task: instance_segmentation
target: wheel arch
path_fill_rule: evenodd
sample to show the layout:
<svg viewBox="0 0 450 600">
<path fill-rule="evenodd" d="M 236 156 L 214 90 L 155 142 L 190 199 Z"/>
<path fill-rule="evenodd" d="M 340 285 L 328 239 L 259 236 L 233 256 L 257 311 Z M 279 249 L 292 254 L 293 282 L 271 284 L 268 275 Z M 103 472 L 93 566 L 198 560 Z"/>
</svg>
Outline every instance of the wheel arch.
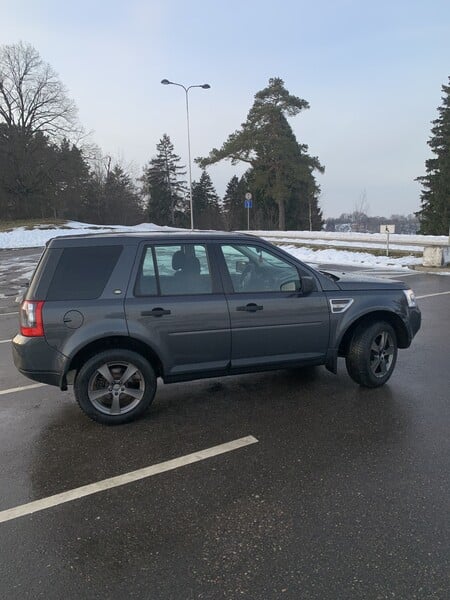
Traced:
<svg viewBox="0 0 450 600">
<path fill-rule="evenodd" d="M 109 349 L 123 349 L 133 351 L 139 354 L 149 361 L 155 371 L 156 376 L 163 376 L 164 372 L 162 363 L 158 355 L 152 347 L 138 339 L 125 336 L 119 336 L 115 335 L 97 339 L 90 342 L 78 350 L 69 361 L 65 373 L 65 377 L 72 372 L 74 377 L 82 365 L 94 355 Z"/>
<path fill-rule="evenodd" d="M 410 344 L 410 337 L 406 325 L 400 316 L 390 311 L 378 310 L 363 315 L 350 324 L 341 337 L 339 342 L 338 351 L 338 356 L 347 356 L 349 349 L 351 340 L 356 329 L 357 329 L 362 325 L 367 325 L 367 326 L 379 321 L 384 321 L 390 324 L 393 328 L 396 334 L 397 342 L 399 348 L 407 348 Z"/>
</svg>

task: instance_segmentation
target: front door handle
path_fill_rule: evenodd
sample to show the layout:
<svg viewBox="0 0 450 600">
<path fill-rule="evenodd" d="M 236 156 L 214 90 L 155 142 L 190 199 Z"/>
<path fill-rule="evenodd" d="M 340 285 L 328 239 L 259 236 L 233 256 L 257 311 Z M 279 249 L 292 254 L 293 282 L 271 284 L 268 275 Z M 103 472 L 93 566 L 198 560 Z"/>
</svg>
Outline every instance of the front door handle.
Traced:
<svg viewBox="0 0 450 600">
<path fill-rule="evenodd" d="M 238 311 L 254 312 L 258 311 L 263 310 L 263 306 L 262 305 L 258 305 L 254 303 L 250 303 L 248 304 L 243 306 L 239 306 L 235 309 Z"/>
<path fill-rule="evenodd" d="M 168 315 L 172 313 L 170 312 L 172 311 L 158 307 L 148 311 L 143 311 L 141 312 L 141 316 L 147 316 L 160 317 L 164 315 Z"/>
</svg>

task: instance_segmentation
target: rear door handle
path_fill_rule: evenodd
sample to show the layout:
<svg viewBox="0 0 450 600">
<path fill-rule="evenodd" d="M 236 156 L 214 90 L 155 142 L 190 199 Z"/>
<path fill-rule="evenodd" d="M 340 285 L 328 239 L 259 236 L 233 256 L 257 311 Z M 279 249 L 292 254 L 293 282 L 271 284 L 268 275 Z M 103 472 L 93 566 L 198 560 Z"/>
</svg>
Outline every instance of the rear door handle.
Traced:
<svg viewBox="0 0 450 600">
<path fill-rule="evenodd" d="M 172 313 L 170 312 L 172 311 L 158 307 L 153 309 L 149 311 L 143 311 L 141 312 L 141 316 L 147 316 L 160 317 L 164 315 L 168 315 Z"/>
<path fill-rule="evenodd" d="M 238 311 L 254 312 L 258 311 L 263 310 L 263 306 L 262 305 L 258 305 L 254 303 L 250 303 L 248 304 L 243 306 L 239 306 L 235 309 Z"/>
</svg>

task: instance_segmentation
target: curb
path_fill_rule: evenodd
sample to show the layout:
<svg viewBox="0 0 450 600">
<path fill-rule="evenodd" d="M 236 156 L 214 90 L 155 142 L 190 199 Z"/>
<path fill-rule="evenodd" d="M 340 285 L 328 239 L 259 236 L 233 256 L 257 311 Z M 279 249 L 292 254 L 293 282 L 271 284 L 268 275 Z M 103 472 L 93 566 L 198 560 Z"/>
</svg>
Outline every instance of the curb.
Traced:
<svg viewBox="0 0 450 600">
<path fill-rule="evenodd" d="M 450 266 L 432 267 L 428 267 L 420 265 L 410 265 L 409 268 L 416 271 L 429 274 L 450 274 Z"/>
</svg>

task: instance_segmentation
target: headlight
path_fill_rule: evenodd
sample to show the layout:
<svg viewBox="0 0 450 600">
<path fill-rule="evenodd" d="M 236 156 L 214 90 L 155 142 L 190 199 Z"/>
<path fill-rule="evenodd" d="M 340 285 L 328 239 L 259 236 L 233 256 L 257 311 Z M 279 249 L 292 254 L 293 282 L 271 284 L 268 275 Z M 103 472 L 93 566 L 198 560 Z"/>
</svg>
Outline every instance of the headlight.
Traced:
<svg viewBox="0 0 450 600">
<path fill-rule="evenodd" d="M 417 306 L 416 302 L 416 298 L 414 293 L 412 289 L 406 289 L 408 290 L 403 290 L 404 293 L 409 307 L 412 308 Z"/>
</svg>

